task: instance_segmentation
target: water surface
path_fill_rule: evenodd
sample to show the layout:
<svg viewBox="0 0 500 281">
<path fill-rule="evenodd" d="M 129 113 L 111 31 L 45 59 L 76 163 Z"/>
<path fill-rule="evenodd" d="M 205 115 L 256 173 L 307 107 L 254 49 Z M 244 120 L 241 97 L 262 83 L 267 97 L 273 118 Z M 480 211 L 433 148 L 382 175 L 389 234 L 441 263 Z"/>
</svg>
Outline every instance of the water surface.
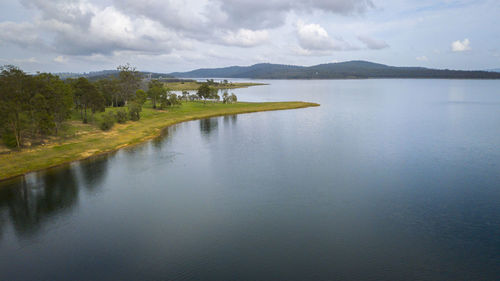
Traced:
<svg viewBox="0 0 500 281">
<path fill-rule="evenodd" d="M 0 280 L 344 280 L 498 280 L 500 271 L 500 81 L 452 80 L 389 80 L 267 81 L 271 85 L 232 90 L 242 100 L 257 101 L 301 100 L 321 103 L 321 107 L 284 111 L 254 113 L 187 122 L 168 128 L 162 137 L 133 148 L 0 183 Z"/>
</svg>

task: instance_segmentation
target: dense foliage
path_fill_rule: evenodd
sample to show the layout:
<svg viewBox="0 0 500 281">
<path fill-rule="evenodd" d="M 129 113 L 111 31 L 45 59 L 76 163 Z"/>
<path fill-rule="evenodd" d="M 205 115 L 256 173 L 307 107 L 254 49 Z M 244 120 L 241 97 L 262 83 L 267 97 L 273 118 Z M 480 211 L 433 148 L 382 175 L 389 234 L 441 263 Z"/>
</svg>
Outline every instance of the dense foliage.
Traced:
<svg viewBox="0 0 500 281">
<path fill-rule="evenodd" d="M 22 145 L 26 136 L 34 136 L 52 134 L 57 134 L 63 122 L 69 118 L 73 105 L 73 95 L 74 89 L 70 86 L 62 81 L 56 76 L 44 73 L 36 76 L 31 76 L 19 69 L 13 66 L 4 66 L 0 74 L 0 133 L 5 141 L 5 144 L 18 147 Z"/>
<path fill-rule="evenodd" d="M 19 147 L 30 144 L 30 140 L 38 140 L 51 135 L 58 135 L 64 122 L 71 118 L 72 112 L 78 112 L 79 118 L 83 123 L 95 123 L 104 130 L 110 129 L 115 122 L 126 123 L 129 114 L 132 120 L 138 120 L 140 111 L 147 97 L 146 93 L 138 89 L 141 78 L 138 72 L 129 65 L 118 67 L 118 78 L 114 77 L 97 81 L 93 83 L 86 78 L 68 79 L 64 81 L 57 76 L 46 73 L 39 73 L 35 75 L 29 75 L 18 68 L 13 66 L 5 66 L 1 68 L 0 79 L 0 135 L 5 145 L 13 147 Z M 104 112 L 107 106 L 117 107 L 125 105 L 130 102 L 128 113 L 123 110 L 118 111 L 116 115 L 111 112 L 105 114 L 94 120 L 94 113 Z"/>
<path fill-rule="evenodd" d="M 158 79 L 143 79 L 138 71 L 128 64 L 117 68 L 118 74 L 96 81 L 91 81 L 84 77 L 74 78 L 69 78 L 63 81 L 57 76 L 46 73 L 40 73 L 30 76 L 15 66 L 5 66 L 0 69 L 0 136 L 4 144 L 11 147 L 29 146 L 34 142 L 42 142 L 45 137 L 58 135 L 66 121 L 70 119 L 93 124 L 104 130 L 110 130 L 117 123 L 124 123 L 129 120 L 138 121 L 141 117 L 142 106 L 149 98 L 153 108 L 162 110 L 167 108 L 181 105 L 182 101 L 208 100 L 215 102 L 221 101 L 217 88 L 209 86 L 217 83 L 212 80 L 207 81 L 200 86 L 196 94 L 191 94 L 185 90 L 179 96 L 166 88 L 164 82 Z M 223 96 L 223 103 L 234 103 L 238 100 L 235 95 L 225 92 Z M 147 81 L 147 92 L 139 88 Z"/>
</svg>

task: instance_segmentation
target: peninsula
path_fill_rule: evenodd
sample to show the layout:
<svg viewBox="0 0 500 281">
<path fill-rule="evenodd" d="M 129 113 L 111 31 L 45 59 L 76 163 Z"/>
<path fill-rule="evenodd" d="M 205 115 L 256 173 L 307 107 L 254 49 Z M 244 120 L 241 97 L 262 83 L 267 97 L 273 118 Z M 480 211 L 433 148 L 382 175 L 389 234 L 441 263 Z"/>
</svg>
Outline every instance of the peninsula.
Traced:
<svg viewBox="0 0 500 281">
<path fill-rule="evenodd" d="M 141 113 L 141 119 L 136 122 L 129 121 L 123 124 L 117 124 L 108 131 L 103 131 L 91 124 L 83 124 L 76 120 L 70 121 L 67 131 L 72 132 L 63 137 L 54 137 L 47 139 L 45 144 L 0 154 L 0 181 L 30 172 L 60 165 L 66 163 L 117 150 L 128 146 L 135 145 L 159 136 L 162 129 L 181 122 L 218 116 L 266 111 L 305 108 L 319 105 L 314 103 L 300 102 L 269 102 L 259 103 L 239 102 L 232 104 L 227 104 L 196 101 L 189 101 L 165 110 L 154 110 L 149 102 L 145 104 Z M 105 110 L 111 112 L 114 108 L 108 108 Z"/>
<path fill-rule="evenodd" d="M 48 73 L 39 73 L 31 76 L 15 66 L 5 66 L 1 68 L 0 79 L 0 180 L 47 168 L 109 152 L 157 137 L 164 128 L 180 122 L 217 116 L 275 110 L 293 109 L 314 106 L 319 104 L 300 102 L 271 102 L 261 103 L 239 102 L 235 94 L 228 91 L 229 89 L 259 85 L 255 83 L 233 83 L 226 80 L 216 81 L 209 79 L 205 82 L 177 80 L 173 85 L 160 78 L 154 79 L 146 77 L 129 64 L 117 67 L 117 75 L 98 79 L 92 81 L 85 77 L 61 79 L 59 76 Z M 179 95 L 171 90 L 183 91 Z"/>
</svg>

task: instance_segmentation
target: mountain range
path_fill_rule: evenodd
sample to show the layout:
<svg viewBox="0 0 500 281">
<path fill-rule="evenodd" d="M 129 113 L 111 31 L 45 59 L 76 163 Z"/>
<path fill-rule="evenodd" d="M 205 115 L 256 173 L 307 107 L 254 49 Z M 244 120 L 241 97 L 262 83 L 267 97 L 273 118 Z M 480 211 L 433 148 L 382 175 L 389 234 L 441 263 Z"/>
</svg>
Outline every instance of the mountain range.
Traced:
<svg viewBox="0 0 500 281">
<path fill-rule="evenodd" d="M 500 79 L 500 73 L 488 71 L 471 71 L 440 69 L 434 69 L 419 67 L 397 67 L 365 61 L 349 61 L 345 62 L 322 64 L 307 67 L 301 66 L 263 63 L 250 66 L 233 66 L 221 68 L 206 68 L 185 72 L 175 72 L 168 75 L 179 78 L 243 78 L 266 79 L 347 79 L 380 78 L 434 78 L 457 79 Z"/>
</svg>

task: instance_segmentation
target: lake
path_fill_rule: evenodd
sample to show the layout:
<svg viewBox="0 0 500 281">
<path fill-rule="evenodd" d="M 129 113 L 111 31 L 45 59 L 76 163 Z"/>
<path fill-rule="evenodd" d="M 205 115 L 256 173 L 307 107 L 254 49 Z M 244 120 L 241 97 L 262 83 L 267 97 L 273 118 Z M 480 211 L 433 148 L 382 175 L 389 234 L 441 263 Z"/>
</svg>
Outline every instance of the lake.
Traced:
<svg viewBox="0 0 500 281">
<path fill-rule="evenodd" d="M 162 137 L 132 148 L 0 183 L 0 280 L 373 280 L 497 280 L 500 276 L 500 81 L 478 80 L 422 80 L 375 79 L 371 80 L 270 80 L 271 85 L 232 90 L 243 101 L 274 101 L 297 100 L 321 103 L 320 107 L 229 116 L 182 123 L 164 130 Z"/>
</svg>

